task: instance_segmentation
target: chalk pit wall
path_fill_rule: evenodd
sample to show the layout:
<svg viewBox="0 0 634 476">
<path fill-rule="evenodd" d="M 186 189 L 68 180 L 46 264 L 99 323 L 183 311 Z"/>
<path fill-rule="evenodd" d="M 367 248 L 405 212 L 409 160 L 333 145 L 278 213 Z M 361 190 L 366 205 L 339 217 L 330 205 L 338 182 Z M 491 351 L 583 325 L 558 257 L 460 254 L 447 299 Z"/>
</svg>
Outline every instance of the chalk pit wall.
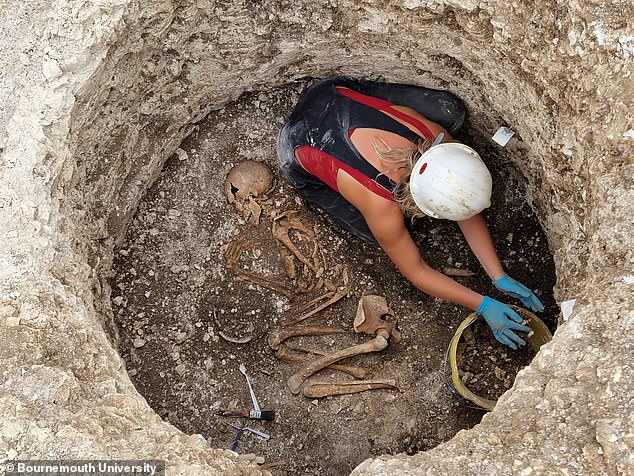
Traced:
<svg viewBox="0 0 634 476">
<path fill-rule="evenodd" d="M 61 3 L 54 5 L 56 35 L 36 36 L 36 51 L 55 51 L 60 71 L 33 54 L 25 66 L 39 72 L 37 78 L 19 83 L 23 93 L 13 117 L 3 157 L 16 197 L 40 198 L 50 211 L 46 230 L 31 226 L 15 200 L 3 207 L 3 224 L 14 218 L 26 242 L 44 246 L 45 252 L 26 261 L 9 247 L 3 256 L 12 271 L 3 295 L 4 334 L 21 344 L 2 351 L 9 376 L 28 369 L 28 379 L 5 378 L 3 393 L 5 420 L 1 440 L 19 455 L 29 450 L 61 455 L 123 453 L 167 457 L 177 472 L 257 472 L 226 452 L 209 449 L 201 438 L 184 435 L 160 420 L 135 391 L 101 328 L 111 326 L 110 293 L 105 279 L 111 270 L 113 253 L 145 191 L 159 174 L 163 163 L 202 118 L 248 91 L 262 91 L 303 78 L 343 74 L 446 88 L 464 99 L 484 138 L 500 123 L 510 125 L 517 133 L 507 155 L 528 183 L 527 195 L 546 232 L 557 265 L 557 300 L 577 299 L 573 314 L 492 412 L 479 425 L 431 451 L 413 456 L 387 456 L 361 463 L 354 474 L 445 472 L 543 474 L 567 471 L 589 474 L 624 474 L 631 469 L 631 371 L 627 365 L 633 342 L 625 331 L 631 323 L 632 252 L 631 245 L 632 188 L 631 5 L 557 2 L 336 2 L 318 5 L 263 1 L 258 3 L 128 2 L 101 6 L 102 11 Z M 12 158 L 28 152 L 38 162 L 34 175 Z M 25 125 L 34 125 L 48 139 L 30 151 L 22 146 L 37 135 Z M 38 269 L 40 278 L 25 278 L 19 269 Z M 42 431 L 20 423 L 36 418 Z M 43 101 L 38 88 L 60 101 Z M 35 319 L 39 326 L 26 327 L 20 323 Z M 40 388 L 35 399 L 29 389 Z"/>
</svg>

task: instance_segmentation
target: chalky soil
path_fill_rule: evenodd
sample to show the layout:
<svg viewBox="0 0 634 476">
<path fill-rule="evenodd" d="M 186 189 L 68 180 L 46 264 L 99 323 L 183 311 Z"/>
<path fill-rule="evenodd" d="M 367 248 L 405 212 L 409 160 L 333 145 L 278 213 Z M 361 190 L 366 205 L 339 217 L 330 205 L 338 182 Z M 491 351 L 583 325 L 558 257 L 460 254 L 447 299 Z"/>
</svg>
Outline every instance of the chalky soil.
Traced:
<svg viewBox="0 0 634 476">
<path fill-rule="evenodd" d="M 304 84 L 247 95 L 208 116 L 166 165 L 156 183 L 147 192 L 117 254 L 111 284 L 118 335 L 114 336 L 136 388 L 163 418 L 187 433 L 200 433 L 215 447 L 230 449 L 237 432 L 215 413 L 218 409 L 247 410 L 252 406 L 245 380 L 237 367 L 245 363 L 261 407 L 278 413 L 274 422 L 249 421 L 249 426 L 273 436 L 267 441 L 249 432 L 243 435 L 236 452 L 264 457 L 265 464 L 280 463 L 271 470 L 278 475 L 343 475 L 367 458 L 388 453 L 427 451 L 480 420 L 483 412 L 460 404 L 449 390 L 444 371 L 445 352 L 457 326 L 467 317 L 470 311 L 426 295 L 407 283 L 380 249 L 363 243 L 340 229 L 328 217 L 303 203 L 285 182 L 277 167 L 275 148 L 277 132 L 297 100 Z M 372 378 L 395 378 L 399 390 L 383 390 L 312 400 L 291 394 L 284 383 L 298 368 L 278 360 L 266 342 L 267 333 L 293 314 L 297 304 L 281 294 L 235 278 L 222 259 L 228 244 L 241 231 L 249 237 L 242 259 L 249 270 L 285 284 L 287 280 L 276 243 L 271 234 L 272 215 L 295 209 L 301 218 L 313 227 L 331 275 L 347 270 L 349 295 L 318 315 L 311 324 L 339 327 L 347 333 L 296 339 L 297 343 L 329 351 L 368 341 L 369 337 L 353 334 L 352 325 L 358 301 L 363 294 L 383 294 L 396 317 L 404 339 L 379 353 L 358 356 L 343 362 L 368 369 Z M 496 150 L 483 155 L 494 173 L 493 206 L 485 213 L 502 261 L 509 274 L 532 288 L 547 306 L 540 317 L 553 329 L 558 311 L 551 292 L 556 278 L 544 235 L 524 197 L 520 180 L 495 157 Z M 450 267 L 473 271 L 473 276 L 455 278 L 466 286 L 507 302 L 511 302 L 495 290 L 473 256 L 454 222 L 419 220 L 412 232 L 427 263 L 439 270 Z M 248 158 L 266 164 L 275 175 L 270 204 L 257 226 L 245 223 L 227 203 L 222 191 L 224 179 L 232 166 Z M 348 378 L 332 370 L 319 373 L 320 380 Z M 463 141 L 477 132 L 467 123 Z"/>
</svg>

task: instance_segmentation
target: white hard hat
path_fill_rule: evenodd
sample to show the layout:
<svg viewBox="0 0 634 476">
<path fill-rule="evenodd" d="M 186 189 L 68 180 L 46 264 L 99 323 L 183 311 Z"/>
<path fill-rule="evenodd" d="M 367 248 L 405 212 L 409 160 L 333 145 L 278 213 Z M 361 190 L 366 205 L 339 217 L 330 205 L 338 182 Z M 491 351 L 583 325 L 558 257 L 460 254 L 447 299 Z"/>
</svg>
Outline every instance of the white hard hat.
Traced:
<svg viewBox="0 0 634 476">
<path fill-rule="evenodd" d="M 431 217 L 459 221 L 468 219 L 490 206 L 492 183 L 491 175 L 477 152 L 464 144 L 456 143 L 444 143 L 433 146 L 421 155 L 411 172 L 410 179 L 410 190 L 415 203 L 423 212 Z"/>
</svg>

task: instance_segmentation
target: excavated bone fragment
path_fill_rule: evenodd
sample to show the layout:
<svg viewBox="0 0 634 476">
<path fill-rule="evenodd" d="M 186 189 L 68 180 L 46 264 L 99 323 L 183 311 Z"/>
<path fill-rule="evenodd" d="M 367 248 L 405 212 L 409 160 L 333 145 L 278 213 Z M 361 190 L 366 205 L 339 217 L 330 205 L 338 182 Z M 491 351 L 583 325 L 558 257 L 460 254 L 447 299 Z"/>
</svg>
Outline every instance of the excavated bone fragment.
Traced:
<svg viewBox="0 0 634 476">
<path fill-rule="evenodd" d="M 378 334 L 375 338 L 365 343 L 342 349 L 322 357 L 312 362 L 294 374 L 288 379 L 287 384 L 293 394 L 298 394 L 305 380 L 312 375 L 322 369 L 342 359 L 366 353 L 376 352 L 387 348 L 389 333 L 384 329 L 379 329 Z"/>
<path fill-rule="evenodd" d="M 313 306 L 318 304 L 325 299 L 328 299 L 335 295 L 335 290 L 329 290 L 329 291 L 315 298 L 310 301 L 303 303 L 302 304 L 297 310 L 297 312 L 302 312 L 308 309 Z M 325 280 L 324 283 L 325 285 Z"/>
<path fill-rule="evenodd" d="M 334 382 L 308 380 L 303 388 L 303 396 L 310 398 L 322 398 L 328 396 L 340 395 L 358 393 L 371 390 L 380 389 L 397 389 L 395 379 L 379 379 L 377 380 L 362 380 Z"/>
<path fill-rule="evenodd" d="M 320 278 L 316 281 L 314 281 L 309 285 L 305 291 L 305 294 L 307 294 L 318 291 L 324 286 L 324 280 Z"/>
<path fill-rule="evenodd" d="M 262 209 L 260 205 L 251 197 L 249 197 L 246 202 L 243 206 L 242 215 L 245 221 L 253 225 L 259 225 Z"/>
<path fill-rule="evenodd" d="M 295 257 L 312 271 L 316 274 L 317 270 L 315 265 L 298 249 L 291 239 L 289 233 L 291 229 L 295 229 L 301 232 L 311 240 L 314 239 L 314 232 L 301 222 L 297 216 L 297 211 L 288 211 L 283 214 L 278 216 L 273 219 L 272 229 L 272 233 L 276 240 L 292 252 Z"/>
<path fill-rule="evenodd" d="M 295 279 L 297 275 L 295 263 L 295 258 L 293 254 L 285 247 L 278 247 L 279 251 L 280 258 L 284 266 L 287 276 L 292 279 Z"/>
<path fill-rule="evenodd" d="M 386 329 L 388 333 L 393 339 L 395 343 L 401 342 L 401 334 L 395 329 L 395 322 L 391 321 L 386 321 L 381 318 L 384 316 L 393 316 L 392 310 L 388 307 L 386 298 L 384 296 L 372 295 L 366 295 L 361 298 L 358 304 L 357 311 L 353 324 L 353 328 L 356 333 L 363 333 L 371 335 L 375 335 L 378 329 Z"/>
<path fill-rule="evenodd" d="M 291 323 L 296 324 L 309 318 L 321 311 L 332 305 L 347 295 L 349 289 L 345 288 L 341 288 L 336 291 L 333 291 L 326 293 L 318 298 L 317 299 L 321 300 L 327 297 L 330 297 L 327 301 L 313 309 L 301 315 Z"/>
<path fill-rule="evenodd" d="M 287 326 L 289 327 L 275 329 L 270 331 L 267 340 L 267 341 L 272 350 L 278 350 L 282 342 L 291 337 L 300 336 L 336 334 L 341 334 L 347 332 L 343 329 L 330 327 L 310 326 Z"/>
<path fill-rule="evenodd" d="M 290 299 L 295 295 L 294 291 L 283 285 L 278 281 L 252 272 L 240 269 L 240 261 L 243 254 L 246 250 L 246 238 L 245 233 L 241 232 L 233 238 L 227 247 L 224 253 L 224 257 L 226 265 L 235 272 L 238 279 L 250 282 L 282 294 Z"/>
<path fill-rule="evenodd" d="M 294 296 L 294 292 L 284 286 L 280 285 L 277 281 L 251 272 L 240 270 L 241 271 L 236 271 L 236 275 L 239 279 L 251 282 L 252 283 L 261 286 L 279 293 L 285 296 L 290 299 Z"/>
<path fill-rule="evenodd" d="M 230 204 L 236 201 L 243 201 L 251 197 L 257 197 L 266 193 L 272 187 L 272 174 L 266 166 L 258 162 L 250 160 L 246 160 L 235 166 L 229 171 L 224 186 L 224 193 Z"/>
<path fill-rule="evenodd" d="M 292 351 L 288 346 L 282 345 L 276 353 L 276 358 L 286 362 L 293 363 L 304 364 L 308 361 L 308 357 Z M 326 367 L 328 369 L 334 370 L 346 373 L 360 379 L 367 377 L 367 371 L 362 368 L 353 366 L 336 364 L 333 364 Z"/>
<path fill-rule="evenodd" d="M 474 275 L 474 273 L 468 270 L 464 269 L 457 268 L 451 267 L 446 267 L 443 269 L 443 273 L 448 276 L 463 277 L 469 277 Z"/>
<path fill-rule="evenodd" d="M 311 242 L 314 238 L 315 232 L 310 226 L 301 221 L 299 214 L 297 210 L 288 210 L 274 217 L 274 222 L 286 230 L 295 229 L 302 233 Z"/>
<path fill-rule="evenodd" d="M 368 342 L 339 350 L 315 360 L 291 376 L 287 381 L 287 385 L 293 394 L 298 394 L 305 380 L 312 375 L 327 366 L 345 358 L 361 354 L 380 351 L 387 347 L 389 338 L 391 335 L 396 343 L 402 339 L 400 333 L 396 331 L 394 322 L 387 322 L 380 318 L 384 315 L 392 314 L 385 298 L 381 296 L 364 296 L 359 302 L 353 327 L 356 332 L 376 336 Z"/>
</svg>

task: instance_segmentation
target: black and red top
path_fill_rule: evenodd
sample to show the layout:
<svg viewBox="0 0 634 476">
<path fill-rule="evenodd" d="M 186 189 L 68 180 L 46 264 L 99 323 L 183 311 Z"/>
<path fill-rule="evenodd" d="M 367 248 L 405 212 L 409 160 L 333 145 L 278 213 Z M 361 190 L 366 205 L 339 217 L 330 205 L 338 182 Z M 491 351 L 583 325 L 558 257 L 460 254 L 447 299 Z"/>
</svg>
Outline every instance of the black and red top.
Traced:
<svg viewBox="0 0 634 476">
<path fill-rule="evenodd" d="M 308 172 L 321 180 L 334 190 L 338 191 L 336 179 L 339 169 L 343 170 L 372 192 L 387 199 L 393 199 L 393 184 L 360 154 L 351 141 L 350 137 L 356 128 L 373 128 L 392 132 L 412 142 L 416 142 L 420 136 L 394 118 L 395 117 L 415 127 L 426 140 L 433 140 L 433 134 L 422 122 L 395 109 L 392 102 L 361 93 L 355 87 L 360 83 L 340 77 L 336 82 L 331 80 L 316 83 L 305 91 L 285 126 L 290 140 L 301 163 Z M 391 117 L 381 111 L 389 113 Z"/>
</svg>

